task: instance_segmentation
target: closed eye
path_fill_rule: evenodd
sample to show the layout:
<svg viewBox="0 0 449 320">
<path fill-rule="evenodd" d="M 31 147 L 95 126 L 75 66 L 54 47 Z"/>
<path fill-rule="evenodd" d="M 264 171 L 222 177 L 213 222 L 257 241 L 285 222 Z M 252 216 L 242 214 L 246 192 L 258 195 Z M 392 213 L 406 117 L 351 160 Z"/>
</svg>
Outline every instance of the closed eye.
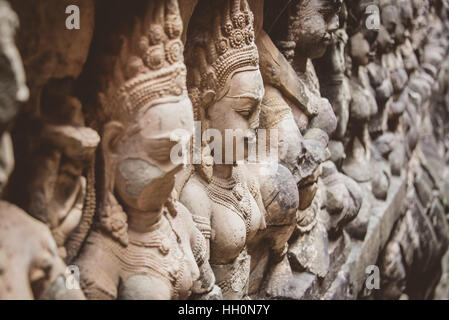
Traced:
<svg viewBox="0 0 449 320">
<path fill-rule="evenodd" d="M 249 117 L 249 116 L 251 113 L 253 109 L 254 108 L 243 108 L 241 109 L 233 109 L 237 112 L 244 117 Z"/>
<path fill-rule="evenodd" d="M 232 97 L 228 97 L 234 99 L 238 99 L 236 103 L 232 105 L 233 110 L 240 114 L 242 116 L 246 118 L 248 118 L 260 104 L 262 100 L 253 96 L 245 95 L 246 96 Z"/>
</svg>

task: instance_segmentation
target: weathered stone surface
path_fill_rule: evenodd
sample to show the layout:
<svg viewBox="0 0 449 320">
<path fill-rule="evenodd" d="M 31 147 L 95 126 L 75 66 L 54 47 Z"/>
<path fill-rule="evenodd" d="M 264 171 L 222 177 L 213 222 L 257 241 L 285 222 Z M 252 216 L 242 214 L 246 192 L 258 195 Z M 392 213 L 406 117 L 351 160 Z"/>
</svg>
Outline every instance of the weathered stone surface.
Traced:
<svg viewBox="0 0 449 320">
<path fill-rule="evenodd" d="M 56 0 L 47 0 L 36 2 L 32 2 L 21 0 L 11 0 L 12 7 L 18 12 L 21 26 L 18 36 L 18 46 L 24 60 L 24 64 L 31 90 L 42 87 L 50 79 L 76 78 L 81 74 L 88 55 L 94 30 L 95 6 L 93 1 L 89 0 L 60 1 Z M 75 31 L 66 29 L 66 20 L 68 16 L 65 12 L 68 5 L 77 5 L 80 10 L 80 29 Z"/>
<path fill-rule="evenodd" d="M 448 297 L 448 263 L 442 263 L 449 246 L 449 82 L 449 4 L 445 1 L 258 0 L 158 0 L 126 2 L 119 0 L 8 0 L 0 0 L 0 190 L 3 198 L 0 211 L 0 298 L 103 299 L 439 299 Z M 81 290 L 67 291 L 63 260 L 81 268 Z M 381 268 L 381 290 L 370 290 L 365 285 L 368 265 Z M 80 11 L 80 30 L 66 29 L 67 5 L 76 5 Z M 367 5 L 379 7 L 380 28 L 368 29 Z M 278 135 L 252 149 L 252 142 L 263 142 L 264 133 Z M 251 151 L 257 151 L 256 163 L 252 163 Z M 274 153 L 264 153 L 264 148 L 274 147 Z M 228 130 L 238 130 L 230 139 Z"/>
<path fill-rule="evenodd" d="M 364 239 L 368 229 L 368 225 L 370 220 L 371 214 L 372 205 L 370 199 L 370 190 L 365 184 L 362 188 L 363 196 L 363 201 L 359 213 L 356 218 L 352 221 L 345 227 L 345 231 L 346 231 L 354 238 L 360 240 Z"/>
<path fill-rule="evenodd" d="M 418 175 L 415 180 L 415 186 L 417 193 L 422 205 L 425 206 L 430 203 L 433 197 L 432 186 L 433 188 L 432 182 L 429 176 L 425 171 L 421 171 Z"/>
<path fill-rule="evenodd" d="M 288 253 L 289 260 L 293 270 L 299 271 L 308 270 L 320 277 L 325 277 L 328 271 L 330 260 L 328 253 L 328 246 L 329 246 L 326 229 L 324 227 L 322 223 L 318 222 L 316 226 L 309 232 L 300 235 L 298 239 L 290 245 Z"/>
<path fill-rule="evenodd" d="M 58 253 L 58 248 L 56 242 L 47 226 L 33 218 L 17 206 L 2 200 L 0 206 L 0 299 L 10 300 L 15 299 L 85 299 L 82 290 L 70 290 L 66 285 L 66 267 Z M 14 166 L 14 153 L 10 133 L 11 126 L 19 109 L 20 104 L 28 100 L 28 89 L 25 84 L 24 68 L 14 40 L 15 31 L 19 24 L 16 14 L 7 2 L 0 0 L 0 68 L 2 72 L 0 78 L 0 111 L 1 115 L 0 144 L 1 163 L 0 170 L 0 191 L 3 192 Z"/>
</svg>

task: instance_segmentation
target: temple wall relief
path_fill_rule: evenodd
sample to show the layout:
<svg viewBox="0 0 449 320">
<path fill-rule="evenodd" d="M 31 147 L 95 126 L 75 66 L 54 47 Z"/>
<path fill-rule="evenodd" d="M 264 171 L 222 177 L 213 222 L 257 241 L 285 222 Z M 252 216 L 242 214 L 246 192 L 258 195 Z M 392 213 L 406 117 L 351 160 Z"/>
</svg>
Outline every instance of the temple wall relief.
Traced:
<svg viewBox="0 0 449 320">
<path fill-rule="evenodd" d="M 107 0 L 0 0 L 0 299 L 236 299 L 449 299 L 448 283 L 443 281 L 448 273 L 449 214 L 449 88 L 449 6 L 447 1 L 384 0 L 143 0 L 137 1 Z M 365 287 L 366 267 L 376 265 L 382 274 L 380 290 Z M 66 7 L 74 4 L 80 12 L 80 29 L 68 30 Z M 77 270 L 79 290 L 68 290 L 68 270 Z M 378 10 L 377 21 L 367 9 L 374 5 Z"/>
</svg>

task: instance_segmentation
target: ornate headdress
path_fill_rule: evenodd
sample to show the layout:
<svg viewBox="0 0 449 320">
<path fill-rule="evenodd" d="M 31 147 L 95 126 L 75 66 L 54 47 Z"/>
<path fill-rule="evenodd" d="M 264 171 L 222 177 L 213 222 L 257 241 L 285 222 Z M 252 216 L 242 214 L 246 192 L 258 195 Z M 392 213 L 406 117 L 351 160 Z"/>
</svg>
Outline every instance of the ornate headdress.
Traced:
<svg viewBox="0 0 449 320">
<path fill-rule="evenodd" d="M 132 27 L 133 33 L 123 37 L 119 53 L 114 53 L 113 59 L 115 63 L 112 70 L 113 75 L 107 79 L 107 89 L 100 93 L 100 100 L 106 116 L 106 121 L 116 120 L 128 124 L 139 117 L 139 112 L 143 112 L 156 105 L 168 102 L 177 102 L 188 98 L 186 82 L 187 71 L 184 63 L 183 52 L 184 47 L 181 38 L 183 27 L 178 5 L 178 0 L 161 0 L 159 1 L 149 1 L 144 21 L 136 20 Z M 99 227 L 125 246 L 128 242 L 127 225 L 127 216 L 113 193 L 114 187 L 114 176 L 112 168 L 116 165 L 113 158 L 104 158 L 104 167 L 110 170 L 103 175 L 103 193 L 101 197 L 99 208 Z M 134 132 L 134 126 L 130 132 Z"/>
<path fill-rule="evenodd" d="M 246 0 L 225 0 L 225 7 L 215 11 L 213 18 L 213 27 L 211 32 L 203 26 L 194 33 L 188 43 L 188 55 L 189 75 L 188 80 L 189 94 L 195 109 L 199 107 L 206 108 L 212 103 L 222 98 L 226 91 L 229 81 L 235 73 L 247 70 L 259 70 L 259 59 L 258 52 L 255 42 L 254 17 Z M 195 115 L 198 121 L 197 109 Z"/>
<path fill-rule="evenodd" d="M 123 119 L 134 115 L 137 111 L 149 108 L 161 102 L 165 99 L 178 100 L 187 97 L 186 77 L 187 73 L 183 55 L 184 46 L 180 38 L 182 34 L 183 24 L 179 11 L 177 0 L 167 0 L 150 4 L 153 14 L 145 28 L 144 35 L 137 39 L 131 39 L 130 43 L 125 42 L 121 55 L 127 57 L 120 71 L 115 73 L 121 86 L 109 88 L 105 104 L 109 110 L 113 119 Z M 136 47 L 134 51 L 129 50 L 131 46 Z"/>
</svg>

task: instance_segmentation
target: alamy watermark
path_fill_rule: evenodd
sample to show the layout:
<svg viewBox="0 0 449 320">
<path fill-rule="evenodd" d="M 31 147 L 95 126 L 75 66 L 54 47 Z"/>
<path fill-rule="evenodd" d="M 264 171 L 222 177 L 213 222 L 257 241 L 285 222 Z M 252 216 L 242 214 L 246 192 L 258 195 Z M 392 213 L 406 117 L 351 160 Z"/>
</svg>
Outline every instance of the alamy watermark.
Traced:
<svg viewBox="0 0 449 320">
<path fill-rule="evenodd" d="M 80 28 L 80 10 L 78 6 L 76 5 L 70 5 L 66 7 L 66 9 L 65 13 L 69 15 L 66 19 L 65 23 L 66 27 L 69 31 L 74 29 L 79 30 Z"/>
<path fill-rule="evenodd" d="M 374 265 L 370 265 L 366 267 L 365 272 L 368 275 L 365 284 L 366 289 L 371 290 L 376 289 L 374 290 L 379 290 L 380 288 L 380 271 L 378 266 Z"/>
<path fill-rule="evenodd" d="M 80 280 L 80 271 L 78 266 L 74 265 L 68 265 L 65 271 L 65 276 L 66 282 L 65 280 L 65 285 L 68 290 L 79 290 L 80 288 L 79 282 Z"/>
<path fill-rule="evenodd" d="M 177 143 L 171 148 L 170 158 L 173 164 L 201 164 L 205 156 L 203 147 L 207 145 L 214 164 L 233 164 L 237 163 L 260 164 L 276 166 L 278 162 L 278 129 L 272 129 L 268 130 L 264 129 L 253 130 L 231 129 L 224 130 L 224 136 L 218 129 L 207 129 L 202 132 L 201 122 L 196 120 L 193 138 L 191 132 L 184 129 L 178 129 L 173 131 L 170 136 L 170 140 Z"/>
<path fill-rule="evenodd" d="M 367 6 L 365 10 L 365 14 L 369 16 L 365 19 L 365 25 L 368 30 L 379 30 L 380 28 L 381 23 L 380 18 L 380 10 L 378 6 L 374 4 L 371 4 Z"/>
</svg>

